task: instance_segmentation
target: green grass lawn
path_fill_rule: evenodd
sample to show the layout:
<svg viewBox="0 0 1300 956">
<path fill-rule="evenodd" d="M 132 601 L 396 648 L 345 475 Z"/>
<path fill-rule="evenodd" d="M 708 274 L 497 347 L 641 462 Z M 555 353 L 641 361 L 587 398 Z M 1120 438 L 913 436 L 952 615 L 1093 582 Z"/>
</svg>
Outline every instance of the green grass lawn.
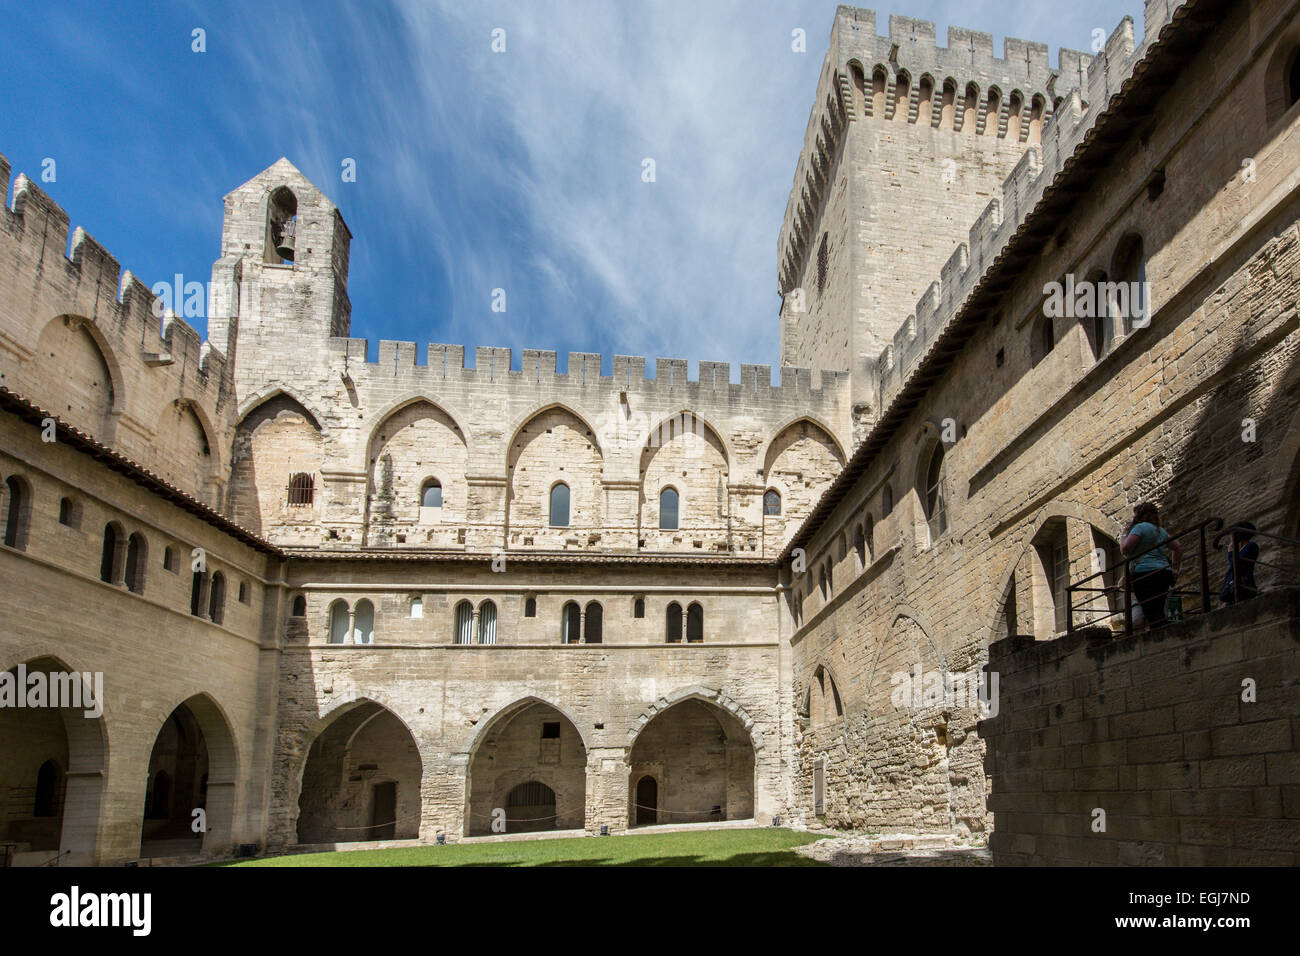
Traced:
<svg viewBox="0 0 1300 956">
<path fill-rule="evenodd" d="M 817 835 L 780 828 L 759 828 L 755 829 L 709 830 L 623 836 L 592 837 L 332 852 L 281 856 L 228 864 L 234 866 L 323 867 L 380 866 L 821 866 L 794 852 L 793 848 L 823 838 Z"/>
</svg>

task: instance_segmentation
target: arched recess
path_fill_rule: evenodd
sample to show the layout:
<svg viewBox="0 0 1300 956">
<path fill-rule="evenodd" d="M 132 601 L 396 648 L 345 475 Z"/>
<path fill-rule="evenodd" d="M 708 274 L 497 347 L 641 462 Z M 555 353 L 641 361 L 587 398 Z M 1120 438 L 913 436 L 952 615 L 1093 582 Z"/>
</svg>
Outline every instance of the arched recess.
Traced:
<svg viewBox="0 0 1300 956">
<path fill-rule="evenodd" d="M 602 528 L 602 485 L 603 455 L 595 429 L 572 409 L 557 403 L 536 411 L 515 429 L 507 451 L 507 498 L 506 507 L 508 542 L 521 545 L 526 537 L 539 547 L 562 548 L 567 538 L 578 537 L 585 544 L 582 536 Z M 570 512 L 568 526 L 551 528 L 549 521 L 550 491 L 557 482 L 565 483 L 570 491 Z"/>
<path fill-rule="evenodd" d="M 7 795 L 7 815 L 0 822 L 0 841 L 15 844 L 13 863 L 39 865 L 88 865 L 99 864 L 109 749 L 106 711 L 90 717 L 104 702 L 96 696 L 94 687 L 82 678 L 89 670 L 43 653 L 10 668 L 3 678 L 9 688 L 30 694 L 35 684 L 45 684 L 45 706 L 0 706 L 0 794 Z M 51 761 L 58 767 L 52 806 L 36 807 L 42 766 Z M 81 698 L 60 696 L 59 702 L 75 706 L 52 707 L 49 691 L 56 684 Z M 33 683 L 35 674 L 46 675 Z"/>
<path fill-rule="evenodd" d="M 156 439 L 160 462 L 159 467 L 162 477 L 202 501 L 211 503 L 221 474 L 220 454 L 210 420 L 200 404 L 182 397 L 173 401 L 163 415 L 156 430 Z"/>
<path fill-rule="evenodd" d="M 370 433 L 366 463 L 369 479 L 367 498 L 368 542 L 377 545 L 391 544 L 398 533 L 408 540 L 438 546 L 455 545 L 467 515 L 467 486 L 468 450 L 466 432 L 440 405 L 419 396 L 407 401 L 379 420 Z M 421 508 L 422 488 L 429 479 L 436 479 L 441 487 L 441 505 L 436 508 Z"/>
<path fill-rule="evenodd" d="M 68 314 L 57 317 L 46 324 L 37 339 L 36 352 L 22 387 L 32 401 L 77 428 L 102 440 L 111 438 L 114 420 L 124 409 L 124 380 L 118 361 L 106 338 L 91 319 Z M 57 370 L 57 375 L 50 374 L 48 370 Z"/>
<path fill-rule="evenodd" d="M 1018 530 L 1002 536 L 1002 544 L 1007 561 L 987 596 L 983 631 L 986 644 L 1005 636 L 1005 615 L 1008 594 L 1013 592 L 1020 632 L 1045 638 L 1052 636 L 1035 625 L 1041 619 L 1043 627 L 1055 626 L 1055 605 L 1049 599 L 1050 593 L 1042 590 L 1047 584 L 1046 572 L 1043 568 L 1040 548 L 1051 536 L 1045 533 L 1052 522 L 1060 522 L 1065 524 L 1071 564 L 1070 583 L 1096 571 L 1119 566 L 1117 537 L 1120 523 L 1095 507 L 1068 500 L 1057 500 L 1048 503 Z M 1117 575 L 1107 583 L 1120 583 Z M 1096 556 L 1099 549 L 1104 557 Z M 1042 575 L 1036 582 L 1035 574 Z"/>
<path fill-rule="evenodd" d="M 844 715 L 844 704 L 838 688 L 838 684 L 827 664 L 821 663 L 814 668 L 804 692 L 801 712 L 808 720 L 808 730 L 815 730 L 842 720 Z"/>
<path fill-rule="evenodd" d="M 476 736 L 469 748 L 467 765 L 465 834 L 472 836 L 501 832 L 511 833 L 583 828 L 585 822 L 587 752 L 585 742 L 574 721 L 556 706 L 534 697 L 528 697 L 503 707 Z M 494 811 L 504 810 L 504 831 L 492 827 Z M 542 804 L 543 790 L 550 792 L 553 809 L 546 809 Z M 533 795 L 521 803 L 521 794 Z"/>
<path fill-rule="evenodd" d="M 389 708 L 371 698 L 351 699 L 321 717 L 298 779 L 296 833 L 299 844 L 328 844 L 393 839 L 414 839 L 419 836 L 421 816 L 421 789 L 424 761 L 416 739 L 406 723 Z"/>
<path fill-rule="evenodd" d="M 763 473 L 767 483 L 783 490 L 782 515 L 763 518 L 764 536 L 770 547 L 782 546 L 788 536 L 794 532 L 811 511 L 821 493 L 841 470 L 845 462 L 843 449 L 827 427 L 810 417 L 800 416 L 776 429 L 763 452 Z"/>
<path fill-rule="evenodd" d="M 709 423 L 688 410 L 682 410 L 658 423 L 647 435 L 641 449 L 639 468 L 641 481 L 640 500 L 640 535 L 648 550 L 694 549 L 694 540 L 716 538 L 725 534 L 729 504 L 727 486 L 732 458 L 722 434 Z M 677 492 L 677 520 L 673 527 L 661 528 L 661 493 L 669 486 Z"/>
<path fill-rule="evenodd" d="M 636 729 L 630 752 L 629 821 L 632 826 L 649 821 L 651 809 L 638 806 L 635 798 L 644 777 L 654 778 L 658 805 L 652 809 L 655 823 L 686 823 L 752 819 L 755 811 L 757 751 L 750 733 L 751 725 L 720 704 L 720 698 L 709 699 L 689 692 L 652 709 L 654 713 Z"/>
<path fill-rule="evenodd" d="M 240 759 L 232 726 L 222 708 L 206 692 L 187 697 L 163 717 L 156 715 L 160 728 L 154 738 L 149 760 L 142 816 L 140 854 L 142 858 L 226 853 L 232 848 Z M 205 830 L 195 833 L 194 822 L 201 817 Z"/>
<path fill-rule="evenodd" d="M 923 623 L 909 613 L 898 613 L 874 649 L 866 687 L 865 724 L 866 737 L 876 742 L 866 760 L 870 773 L 866 781 L 871 793 L 882 798 L 878 814 L 871 823 L 890 827 L 947 828 L 950 824 L 948 761 L 948 724 L 950 707 L 942 693 L 947 665 Z"/>
<path fill-rule="evenodd" d="M 320 533 L 314 530 L 320 511 L 319 497 L 322 492 L 320 471 L 324 453 L 324 437 L 318 418 L 296 398 L 286 392 L 277 390 L 246 410 L 236 427 L 231 456 L 231 473 L 228 491 L 229 509 L 236 523 L 258 534 L 273 534 L 279 540 L 303 537 L 316 542 Z M 293 475 L 311 475 L 312 495 L 309 503 L 291 502 L 289 492 L 290 481 Z"/>
</svg>

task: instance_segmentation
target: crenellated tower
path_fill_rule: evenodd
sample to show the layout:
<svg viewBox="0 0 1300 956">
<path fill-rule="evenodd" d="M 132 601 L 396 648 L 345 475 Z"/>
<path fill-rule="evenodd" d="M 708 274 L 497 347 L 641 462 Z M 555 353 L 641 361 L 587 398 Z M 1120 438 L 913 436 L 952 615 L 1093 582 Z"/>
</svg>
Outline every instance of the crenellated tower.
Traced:
<svg viewBox="0 0 1300 956">
<path fill-rule="evenodd" d="M 781 294 L 781 364 L 851 372 L 856 434 L 875 414 L 875 361 L 1027 149 L 1037 146 L 1045 123 L 1064 93 L 1085 85 L 1088 55 L 1062 49 L 1057 70 L 1049 67 L 1047 46 L 1007 37 L 1002 58 L 995 58 L 991 34 L 950 27 L 946 47 L 938 46 L 933 22 L 890 15 L 887 36 L 877 35 L 875 12 L 841 5 L 837 12 L 779 241 L 778 290 Z"/>
<path fill-rule="evenodd" d="M 284 157 L 224 197 L 222 256 L 213 266 L 213 299 L 208 338 L 227 353 L 234 365 L 236 386 L 241 395 L 299 367 L 305 358 L 317 354 L 328 338 L 349 336 L 351 308 L 347 288 L 351 234 L 336 205 Z"/>
</svg>

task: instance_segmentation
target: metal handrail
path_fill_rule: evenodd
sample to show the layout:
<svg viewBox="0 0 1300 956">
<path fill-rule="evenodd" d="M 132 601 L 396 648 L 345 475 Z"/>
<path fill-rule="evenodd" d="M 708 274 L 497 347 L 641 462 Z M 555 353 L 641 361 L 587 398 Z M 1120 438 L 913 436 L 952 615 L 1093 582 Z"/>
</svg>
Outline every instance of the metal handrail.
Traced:
<svg viewBox="0 0 1300 956">
<path fill-rule="evenodd" d="M 1075 624 L 1075 593 L 1080 592 L 1108 595 L 1118 590 L 1118 585 L 1106 583 L 1105 576 L 1123 570 L 1123 598 L 1124 634 L 1132 635 L 1133 583 L 1132 568 L 1135 562 L 1150 553 L 1188 536 L 1196 535 L 1198 541 L 1199 579 L 1193 588 L 1171 587 L 1167 595 L 1199 594 L 1201 601 L 1201 614 L 1210 611 L 1210 598 L 1207 532 L 1219 532 L 1223 525 L 1223 518 L 1211 517 L 1176 534 L 1140 552 L 1127 556 L 1116 567 L 1100 570 L 1066 587 L 1066 611 L 1067 633 L 1113 617 L 1118 612 L 1108 609 L 1101 617 Z M 1088 583 L 1102 577 L 1102 587 L 1087 587 Z M 1087 605 L 1096 601 L 1096 596 L 1078 607 L 1082 611 Z"/>
</svg>

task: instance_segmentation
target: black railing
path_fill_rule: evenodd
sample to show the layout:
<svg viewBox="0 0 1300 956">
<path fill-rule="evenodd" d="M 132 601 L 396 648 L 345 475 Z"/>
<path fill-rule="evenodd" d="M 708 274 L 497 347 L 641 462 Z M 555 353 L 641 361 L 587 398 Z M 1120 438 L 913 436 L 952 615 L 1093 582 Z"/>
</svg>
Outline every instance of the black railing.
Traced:
<svg viewBox="0 0 1300 956">
<path fill-rule="evenodd" d="M 1167 621 L 1177 621 L 1188 615 L 1202 614 L 1212 611 L 1220 590 L 1211 591 L 1211 555 L 1224 551 L 1224 539 L 1230 540 L 1231 555 L 1239 555 L 1241 544 L 1249 538 L 1260 537 L 1300 551 L 1300 539 L 1255 530 L 1237 525 L 1224 530 L 1222 518 L 1212 517 L 1142 551 L 1128 556 L 1111 569 L 1107 567 L 1066 587 L 1067 631 L 1109 623 L 1122 614 L 1124 635 L 1133 634 L 1134 580 L 1143 578 L 1143 573 L 1134 573 L 1134 564 L 1150 552 L 1190 538 L 1195 551 L 1184 546 L 1178 575 L 1164 596 L 1167 602 Z M 1249 562 L 1233 557 L 1231 586 L 1233 602 L 1254 596 L 1262 585 L 1256 579 L 1255 590 L 1242 590 L 1243 571 L 1253 578 L 1258 568 L 1293 573 L 1300 569 L 1300 562 L 1266 561 L 1259 557 Z M 1195 575 L 1185 586 L 1178 586 L 1189 561 L 1194 561 Z M 1228 556 L 1214 560 L 1216 578 L 1229 570 Z M 1191 598 L 1190 605 L 1185 605 L 1184 598 Z"/>
<path fill-rule="evenodd" d="M 1071 633 L 1080 628 L 1111 622 L 1118 614 L 1122 614 L 1123 630 L 1126 635 L 1133 633 L 1134 580 L 1144 575 L 1133 571 L 1135 563 L 1151 552 L 1169 547 L 1190 538 L 1194 540 L 1196 550 L 1194 555 L 1183 547 L 1182 564 L 1195 558 L 1197 575 L 1188 586 L 1178 587 L 1178 581 L 1183 569 L 1180 563 L 1178 576 L 1165 596 L 1169 606 L 1168 620 L 1178 620 L 1187 614 L 1205 613 L 1212 609 L 1209 572 L 1210 543 L 1207 537 L 1223 528 L 1222 518 L 1212 517 L 1200 523 L 1171 536 L 1156 545 L 1125 557 L 1115 568 L 1105 568 L 1066 587 L 1066 607 L 1067 631 Z M 1192 607 L 1184 607 L 1183 598 L 1193 598 Z M 1087 599 L 1075 602 L 1078 594 L 1091 594 Z M 1116 577 L 1122 574 L 1122 584 Z M 1103 608 L 1096 607 L 1102 601 Z"/>
</svg>

